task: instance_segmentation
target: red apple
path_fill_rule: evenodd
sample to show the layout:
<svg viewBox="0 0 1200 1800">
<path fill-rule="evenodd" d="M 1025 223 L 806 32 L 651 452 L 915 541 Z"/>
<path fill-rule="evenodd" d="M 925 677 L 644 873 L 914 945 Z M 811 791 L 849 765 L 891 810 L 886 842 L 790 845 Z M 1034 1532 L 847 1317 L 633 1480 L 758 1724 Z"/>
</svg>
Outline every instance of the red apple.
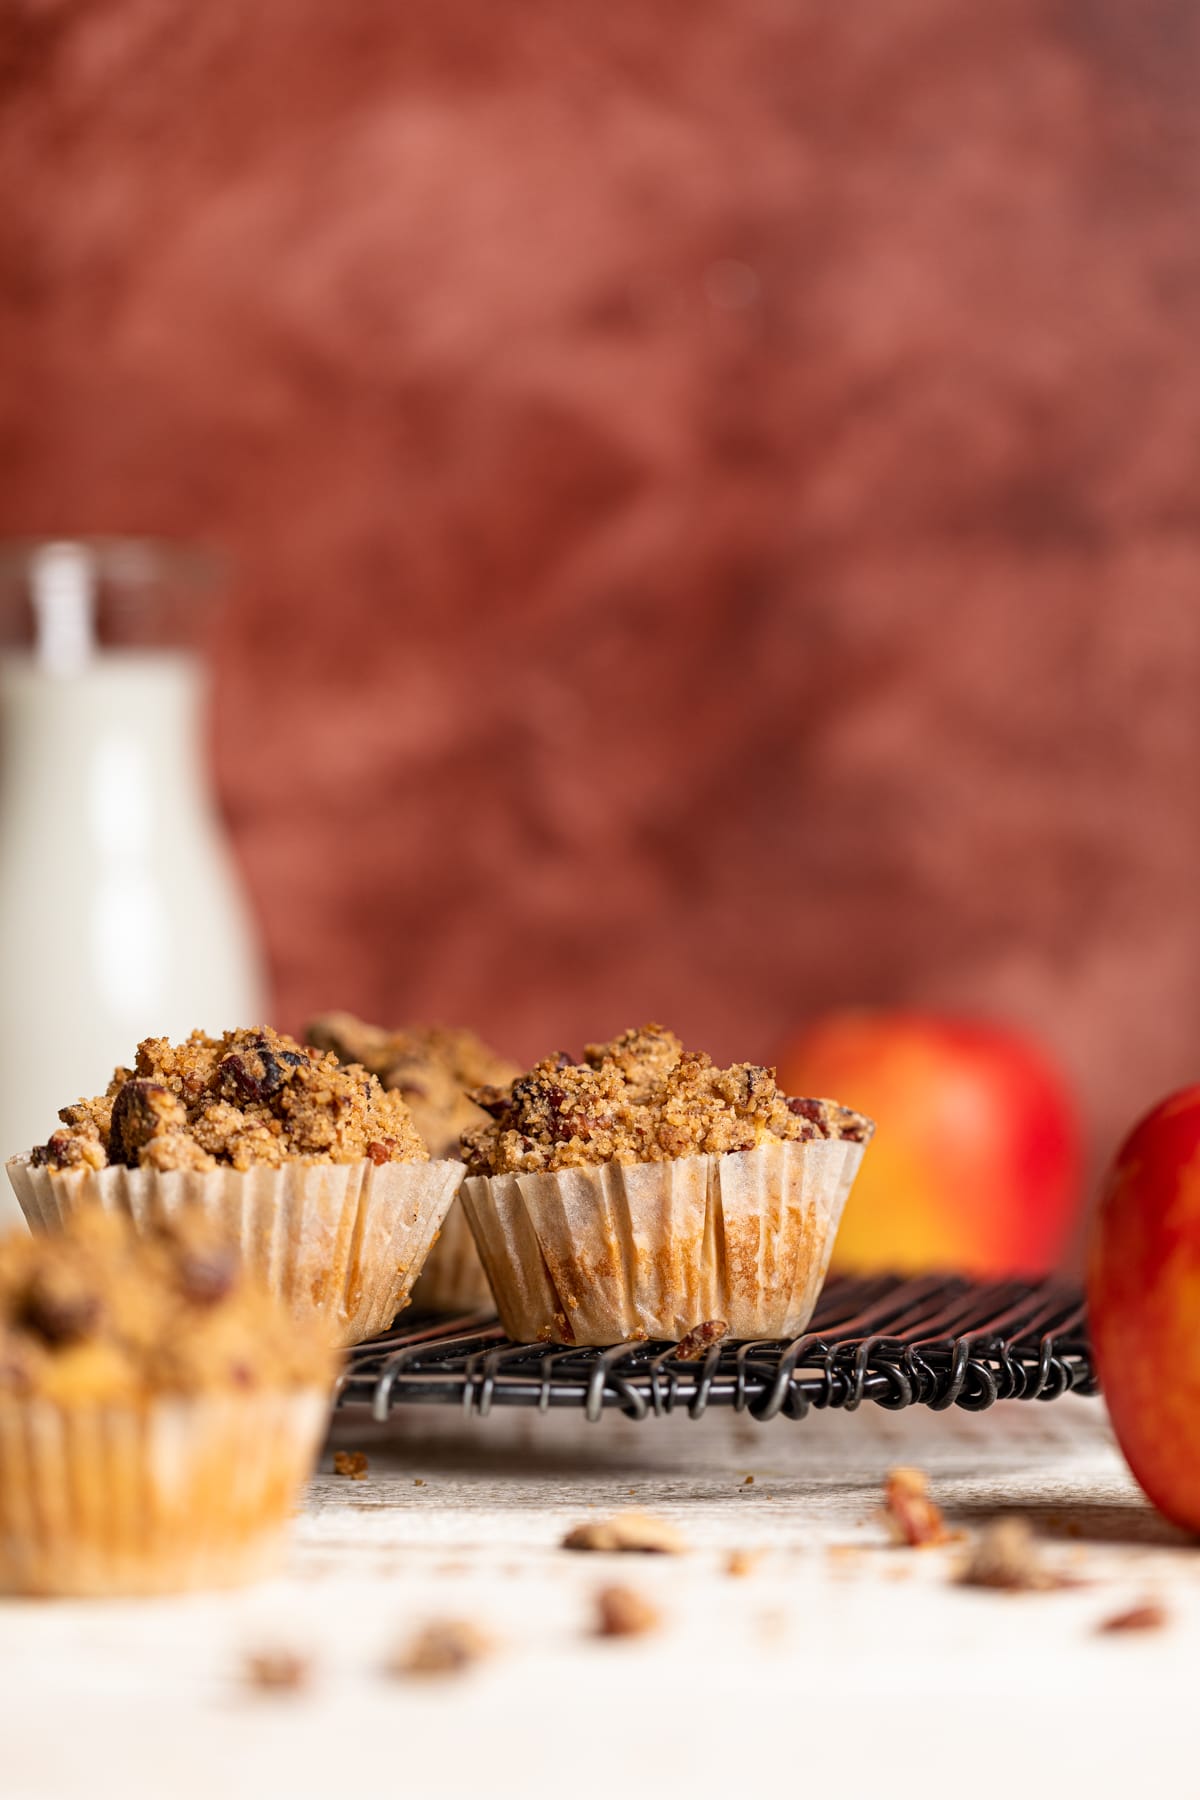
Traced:
<svg viewBox="0 0 1200 1800">
<path fill-rule="evenodd" d="M 779 1059 L 779 1081 L 788 1093 L 835 1098 L 875 1118 L 878 1129 L 853 1190 L 835 1246 L 834 1269 L 844 1273 L 954 1269 L 983 1277 L 1048 1271 L 1062 1257 L 1076 1217 L 1081 1193 L 1082 1148 L 1078 1111 L 1061 1074 L 1036 1042 L 1011 1027 L 916 1012 L 864 1011 L 837 1012 L 815 1022 L 788 1046 Z"/>
<path fill-rule="evenodd" d="M 1089 1321 L 1099 1377 L 1117 1438 L 1137 1480 L 1162 1512 L 1191 1531 L 1200 1530 L 1200 1086 L 1194 1085 L 1164 1101 L 1136 1127 L 1115 1158 L 1092 1229 L 1088 1274 Z"/>
</svg>

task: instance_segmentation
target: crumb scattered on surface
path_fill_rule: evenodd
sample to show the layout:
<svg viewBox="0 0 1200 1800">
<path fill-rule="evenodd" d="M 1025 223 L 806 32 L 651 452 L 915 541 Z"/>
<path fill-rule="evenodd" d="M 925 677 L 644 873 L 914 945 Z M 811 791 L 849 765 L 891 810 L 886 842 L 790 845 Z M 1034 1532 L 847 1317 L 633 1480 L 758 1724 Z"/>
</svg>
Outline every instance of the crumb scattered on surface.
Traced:
<svg viewBox="0 0 1200 1800">
<path fill-rule="evenodd" d="M 102 1169 L 109 1165 L 206 1172 L 223 1166 L 242 1171 L 258 1166 L 278 1167 L 291 1160 L 325 1163 L 423 1161 L 429 1156 L 400 1093 L 384 1091 L 375 1075 L 265 1027 L 230 1031 L 215 1039 L 196 1030 L 179 1046 L 164 1038 L 147 1038 L 139 1044 L 133 1069 L 118 1067 L 105 1093 L 59 1110 L 63 1127 L 31 1153 L 32 1163 L 58 1169 Z"/>
<path fill-rule="evenodd" d="M 245 1659 L 244 1676 L 247 1684 L 257 1691 L 280 1693 L 300 1691 L 310 1685 L 312 1673 L 311 1659 L 296 1652 L 282 1648 L 265 1648 L 248 1654 Z"/>
<path fill-rule="evenodd" d="M 583 1062 L 573 1062 L 565 1051 L 547 1058 L 506 1086 L 476 1088 L 469 1097 L 491 1117 L 491 1123 L 463 1134 L 463 1153 L 471 1174 L 528 1173 L 607 1163 L 633 1164 L 747 1150 L 763 1143 L 838 1137 L 866 1143 L 873 1130 L 872 1122 L 831 1100 L 789 1098 L 778 1089 L 772 1069 L 745 1063 L 718 1069 L 705 1053 L 685 1051 L 675 1033 L 653 1024 L 625 1032 L 607 1043 L 585 1047 Z"/>
<path fill-rule="evenodd" d="M 419 1487 L 426 1485 L 426 1482 L 424 1478 L 413 1478 L 413 1485 Z"/>
<path fill-rule="evenodd" d="M 729 1553 L 724 1565 L 724 1571 L 728 1576 L 740 1578 L 750 1575 L 762 1560 L 764 1553 L 760 1550 L 735 1549 Z"/>
<path fill-rule="evenodd" d="M 684 1538 L 670 1523 L 642 1512 L 630 1509 L 601 1520 L 586 1522 L 570 1530 L 562 1541 L 562 1547 L 569 1550 L 588 1551 L 680 1554 L 687 1548 Z"/>
<path fill-rule="evenodd" d="M 742 1486 L 748 1486 L 754 1485 L 755 1478 L 753 1474 L 749 1474 L 745 1476 Z"/>
<path fill-rule="evenodd" d="M 899 1467 L 890 1471 L 886 1480 L 883 1511 L 888 1530 L 895 1542 L 918 1548 L 944 1544 L 949 1538 L 940 1508 L 929 1495 L 927 1476 L 917 1468 Z"/>
<path fill-rule="evenodd" d="M 495 1646 L 487 1634 L 467 1620 L 439 1620 L 427 1624 L 408 1645 L 403 1647 L 388 1661 L 387 1672 L 397 1677 L 460 1674 L 490 1654 Z"/>
<path fill-rule="evenodd" d="M 712 1346 L 720 1343 L 728 1334 L 729 1327 L 725 1320 L 713 1319 L 697 1324 L 679 1341 L 674 1353 L 674 1360 L 687 1362 L 700 1360 Z"/>
<path fill-rule="evenodd" d="M 367 1456 L 361 1451 L 342 1451 L 333 1453 L 333 1471 L 336 1475 L 353 1480 L 366 1480 L 369 1466 Z"/>
<path fill-rule="evenodd" d="M 660 1628 L 662 1621 L 660 1612 L 642 1595 L 627 1586 L 611 1585 L 600 1590 L 595 1597 L 595 1634 L 606 1637 L 625 1637 L 646 1635 Z"/>
<path fill-rule="evenodd" d="M 1019 1517 L 1000 1519 L 987 1526 L 975 1540 L 958 1576 L 960 1584 L 1014 1592 L 1046 1591 L 1079 1585 L 1073 1578 L 1060 1573 L 1045 1564 L 1033 1532 L 1027 1521 Z"/>
<path fill-rule="evenodd" d="M 1162 1630 L 1170 1621 L 1170 1616 L 1165 1606 L 1157 1600 L 1144 1600 L 1101 1621 L 1096 1629 L 1101 1633 L 1131 1633 Z"/>
</svg>

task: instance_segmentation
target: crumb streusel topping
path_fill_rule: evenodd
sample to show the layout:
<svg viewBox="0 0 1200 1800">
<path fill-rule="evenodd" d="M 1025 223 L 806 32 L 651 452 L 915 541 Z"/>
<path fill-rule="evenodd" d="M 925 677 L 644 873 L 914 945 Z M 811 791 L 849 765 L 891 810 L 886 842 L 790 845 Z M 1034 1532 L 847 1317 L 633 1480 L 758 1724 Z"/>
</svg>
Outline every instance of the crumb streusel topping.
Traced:
<svg viewBox="0 0 1200 1800">
<path fill-rule="evenodd" d="M 277 1166 L 292 1160 L 334 1163 L 424 1161 L 429 1157 L 401 1093 L 385 1091 L 373 1073 L 265 1027 L 233 1030 L 216 1039 L 197 1031 L 177 1047 L 164 1038 L 148 1038 L 139 1044 L 134 1069 L 117 1068 L 105 1094 L 60 1109 L 63 1126 L 31 1154 L 34 1164 L 56 1168 L 146 1167 L 160 1171 Z"/>
<path fill-rule="evenodd" d="M 485 1085 L 507 1085 L 519 1075 L 518 1066 L 502 1058 L 469 1029 L 417 1025 L 392 1031 L 370 1024 L 347 1012 L 332 1012 L 316 1018 L 305 1032 L 310 1043 L 334 1052 L 342 1061 L 358 1063 L 377 1075 L 385 1088 L 401 1093 L 433 1157 L 460 1157 L 460 1135 L 486 1121 L 480 1109 L 467 1097 L 466 1090 Z"/>
<path fill-rule="evenodd" d="M 187 1395 L 218 1390 L 290 1389 L 330 1383 L 338 1359 L 320 1322 L 297 1319 L 243 1273 L 238 1253 L 201 1215 L 184 1212 L 152 1235 L 136 1230 L 124 1216 L 86 1206 L 50 1235 L 15 1232 L 0 1240 L 0 1393 L 44 1397 L 62 1404 L 137 1400 L 156 1394 Z"/>
<path fill-rule="evenodd" d="M 718 1069 L 705 1053 L 685 1051 L 679 1039 L 665 1027 L 653 1024 L 625 1032 L 607 1044 L 586 1046 L 581 1064 L 562 1053 L 544 1060 L 506 1087 L 477 1088 L 470 1097 L 491 1115 L 491 1123 L 463 1135 L 464 1154 L 470 1174 L 531 1173 L 612 1162 L 631 1164 L 748 1150 L 768 1142 L 840 1138 L 866 1143 L 874 1128 L 871 1121 L 832 1100 L 791 1098 L 780 1092 L 772 1069 L 746 1063 Z"/>
</svg>

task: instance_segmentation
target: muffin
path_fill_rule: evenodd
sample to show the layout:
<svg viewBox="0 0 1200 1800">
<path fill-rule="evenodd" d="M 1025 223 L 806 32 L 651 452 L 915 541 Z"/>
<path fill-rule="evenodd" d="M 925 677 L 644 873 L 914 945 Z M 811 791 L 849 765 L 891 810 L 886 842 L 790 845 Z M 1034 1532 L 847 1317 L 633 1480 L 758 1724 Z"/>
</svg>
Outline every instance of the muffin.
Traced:
<svg viewBox="0 0 1200 1800">
<path fill-rule="evenodd" d="M 461 1159 L 460 1134 L 486 1122 L 486 1114 L 467 1097 L 466 1089 L 510 1083 L 519 1073 L 517 1066 L 503 1059 L 470 1030 L 419 1025 L 390 1031 L 368 1024 L 348 1013 L 331 1013 L 314 1020 L 306 1033 L 311 1043 L 334 1052 L 341 1060 L 359 1063 L 377 1075 L 385 1089 L 401 1093 L 433 1157 Z M 456 1203 L 450 1209 L 413 1292 L 414 1305 L 442 1311 L 493 1309 L 492 1294 L 463 1211 Z"/>
<path fill-rule="evenodd" d="M 463 1137 L 468 1174 L 460 1195 L 507 1332 L 514 1340 L 607 1345 L 638 1338 L 679 1340 L 699 1325 L 719 1320 L 733 1338 L 788 1338 L 807 1326 L 825 1276 L 840 1215 L 873 1128 L 871 1121 L 832 1100 L 789 1098 L 779 1090 L 772 1070 L 745 1063 L 722 1069 L 656 1024 L 586 1048 L 581 1064 L 560 1052 L 505 1087 L 475 1090 L 472 1096 L 492 1120 Z"/>
<path fill-rule="evenodd" d="M 237 1242 L 250 1269 L 300 1317 L 314 1312 L 327 1320 L 338 1344 L 351 1344 L 385 1329 L 404 1305 L 461 1179 L 459 1164 L 431 1161 L 401 1094 L 385 1091 L 373 1074 L 266 1028 L 230 1031 L 215 1039 L 196 1031 L 181 1045 L 150 1037 L 139 1046 L 133 1070 L 118 1067 L 104 1095 L 61 1109 L 62 1127 L 28 1156 L 10 1159 L 7 1172 L 31 1227 L 49 1230 L 91 1201 L 147 1227 L 187 1209 L 200 1209 Z"/>
<path fill-rule="evenodd" d="M 320 1447 L 337 1358 L 321 1322 L 298 1323 L 243 1272 L 237 1251 L 199 1214 L 141 1233 L 122 1215 L 84 1206 L 54 1234 L 14 1233 L 0 1241 L 0 1589 L 9 1593 L 95 1595 L 157 1593 L 238 1583 L 267 1573 L 281 1561 L 296 1500 Z"/>
</svg>

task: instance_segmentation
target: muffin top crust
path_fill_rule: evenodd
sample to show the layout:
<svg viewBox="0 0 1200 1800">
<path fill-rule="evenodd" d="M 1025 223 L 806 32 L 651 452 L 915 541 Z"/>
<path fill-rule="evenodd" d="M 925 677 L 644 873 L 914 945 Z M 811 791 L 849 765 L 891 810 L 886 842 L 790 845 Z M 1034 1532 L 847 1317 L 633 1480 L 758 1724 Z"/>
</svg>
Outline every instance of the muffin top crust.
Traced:
<svg viewBox="0 0 1200 1800">
<path fill-rule="evenodd" d="M 145 1236 L 120 1215 L 84 1206 L 53 1234 L 15 1232 L 0 1240 L 0 1393 L 43 1397 L 65 1404 L 138 1400 L 160 1394 L 293 1389 L 330 1383 L 339 1361 L 319 1320 L 298 1320 L 243 1273 L 238 1255 L 200 1214 L 180 1213 L 169 1227 Z"/>
<path fill-rule="evenodd" d="M 464 1154 L 470 1174 L 533 1173 L 613 1162 L 631 1164 L 748 1150 L 769 1142 L 840 1138 L 866 1143 L 874 1129 L 871 1121 L 832 1100 L 789 1098 L 778 1089 L 772 1069 L 746 1063 L 718 1069 L 704 1052 L 685 1051 L 676 1034 L 657 1024 L 626 1031 L 608 1043 L 586 1046 L 581 1064 L 562 1053 L 543 1060 L 508 1086 L 476 1089 L 471 1097 L 492 1116 L 490 1124 L 463 1135 Z"/>
<path fill-rule="evenodd" d="M 265 1027 L 234 1030 L 214 1039 L 196 1030 L 177 1047 L 164 1038 L 148 1038 L 139 1045 L 133 1070 L 118 1067 L 104 1095 L 60 1109 L 61 1128 L 31 1154 L 32 1163 L 56 1169 L 102 1169 L 109 1165 L 204 1172 L 223 1167 L 244 1171 L 256 1166 L 278 1167 L 293 1160 L 325 1163 L 423 1161 L 429 1156 L 401 1094 L 384 1090 L 375 1074 Z"/>
<path fill-rule="evenodd" d="M 485 1123 L 486 1115 L 468 1098 L 465 1090 L 483 1085 L 508 1085 L 520 1072 L 517 1065 L 503 1059 L 470 1029 L 420 1025 L 388 1030 L 368 1023 L 347 1012 L 331 1012 L 312 1021 L 305 1034 L 310 1043 L 335 1053 L 341 1061 L 359 1063 L 378 1077 L 385 1089 L 398 1092 L 404 1098 L 419 1132 L 435 1158 L 459 1158 L 461 1133 Z"/>
</svg>

